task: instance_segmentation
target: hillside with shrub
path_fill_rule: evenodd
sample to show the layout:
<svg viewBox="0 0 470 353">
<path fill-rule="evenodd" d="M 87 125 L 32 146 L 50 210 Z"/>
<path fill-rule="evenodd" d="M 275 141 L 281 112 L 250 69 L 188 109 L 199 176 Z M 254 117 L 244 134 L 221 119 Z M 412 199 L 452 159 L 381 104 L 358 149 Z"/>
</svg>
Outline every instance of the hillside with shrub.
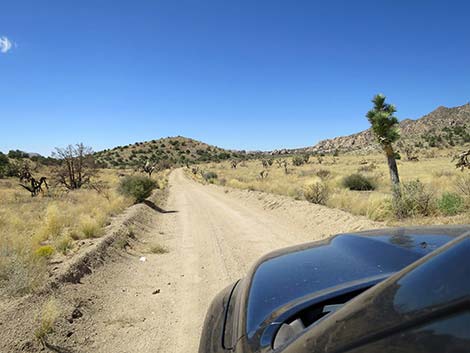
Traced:
<svg viewBox="0 0 470 353">
<path fill-rule="evenodd" d="M 138 142 L 128 145 L 120 146 L 95 153 L 95 157 L 98 164 L 104 167 L 113 168 L 137 168 L 143 165 L 148 161 L 155 163 L 162 163 L 171 166 L 180 166 L 190 164 L 208 162 L 218 162 L 236 158 L 246 158 L 247 154 L 243 151 L 233 151 L 224 149 L 214 146 L 192 139 L 179 136 L 177 137 L 170 137 L 144 142 Z"/>
<path fill-rule="evenodd" d="M 443 149 L 466 145 L 470 143 L 470 103 L 461 106 L 449 108 L 445 107 L 439 107 L 430 113 L 416 120 L 406 119 L 400 121 L 398 128 L 401 136 L 400 141 L 397 145 L 398 149 L 403 154 L 411 149 L 416 150 L 425 150 L 429 148 L 434 148 Z M 381 150 L 370 128 L 369 129 L 347 136 L 342 136 L 323 140 L 311 147 L 289 150 L 284 150 L 285 153 L 322 153 L 349 152 L 369 153 Z"/>
</svg>

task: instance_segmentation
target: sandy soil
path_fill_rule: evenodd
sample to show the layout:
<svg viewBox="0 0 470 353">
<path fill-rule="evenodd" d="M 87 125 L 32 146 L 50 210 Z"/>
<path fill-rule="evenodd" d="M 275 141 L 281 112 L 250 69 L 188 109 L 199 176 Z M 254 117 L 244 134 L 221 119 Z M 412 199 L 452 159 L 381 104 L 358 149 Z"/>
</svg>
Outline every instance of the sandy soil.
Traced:
<svg viewBox="0 0 470 353">
<path fill-rule="evenodd" d="M 130 246 L 110 257 L 103 266 L 77 284 L 66 285 L 60 292 L 60 300 L 67 315 L 58 323 L 56 332 L 49 340 L 61 352 L 141 353 L 150 352 L 180 353 L 197 352 L 199 336 L 206 311 L 214 295 L 226 286 L 244 275 L 252 264 L 262 255 L 272 250 L 291 245 L 320 239 L 332 234 L 353 230 L 376 228 L 382 225 L 343 212 L 283 197 L 256 192 L 230 190 L 211 185 L 201 185 L 187 178 L 181 169 L 170 174 L 169 196 L 164 209 L 155 209 L 142 225 L 135 231 L 136 239 L 129 242 Z M 169 250 L 166 254 L 155 254 L 148 252 L 153 244 L 161 244 Z"/>
</svg>

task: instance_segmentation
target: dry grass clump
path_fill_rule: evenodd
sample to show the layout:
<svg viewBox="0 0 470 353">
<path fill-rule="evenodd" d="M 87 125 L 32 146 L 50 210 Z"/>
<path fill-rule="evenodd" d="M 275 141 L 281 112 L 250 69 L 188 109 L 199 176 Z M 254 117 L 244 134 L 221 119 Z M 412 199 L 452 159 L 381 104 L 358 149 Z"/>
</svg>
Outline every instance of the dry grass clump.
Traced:
<svg viewBox="0 0 470 353">
<path fill-rule="evenodd" d="M 34 333 L 37 340 L 38 340 L 44 345 L 49 334 L 53 333 L 54 329 L 54 326 L 58 319 L 60 314 L 60 311 L 56 302 L 54 299 L 51 299 L 45 303 L 41 311 L 40 317 L 38 318 L 39 324 Z"/>
<path fill-rule="evenodd" d="M 465 198 L 470 200 L 470 174 L 462 174 L 456 178 L 455 185 L 455 190 Z"/>
</svg>

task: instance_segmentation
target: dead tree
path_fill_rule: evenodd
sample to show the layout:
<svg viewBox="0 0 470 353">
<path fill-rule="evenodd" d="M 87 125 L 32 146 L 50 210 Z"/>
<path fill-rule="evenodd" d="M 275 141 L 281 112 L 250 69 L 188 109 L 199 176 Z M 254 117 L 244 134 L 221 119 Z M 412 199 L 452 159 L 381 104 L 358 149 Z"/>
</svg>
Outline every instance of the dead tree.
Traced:
<svg viewBox="0 0 470 353">
<path fill-rule="evenodd" d="M 455 165 L 455 166 L 463 171 L 465 168 L 470 169 L 470 150 L 466 151 L 465 151 L 454 157 L 452 161 L 458 160 L 457 161 Z"/>
<path fill-rule="evenodd" d="M 53 174 L 57 182 L 69 190 L 80 189 L 84 184 L 89 184 L 92 177 L 96 175 L 97 171 L 96 165 L 93 156 L 93 152 L 91 148 L 86 146 L 82 143 L 74 145 L 70 145 L 65 148 L 56 148 L 56 152 L 52 155 L 61 161 L 60 166 L 59 166 L 53 170 Z"/>
<path fill-rule="evenodd" d="M 42 188 L 43 183 L 47 189 L 49 189 L 46 179 L 48 178 L 44 177 L 41 177 L 38 182 L 37 180 L 36 182 L 35 178 L 31 177 L 30 180 L 30 185 L 18 184 L 27 190 L 31 193 L 31 197 L 35 197 L 36 196 L 40 193 L 44 194 L 44 190 Z"/>
<path fill-rule="evenodd" d="M 259 174 L 261 180 L 263 180 L 267 178 L 268 176 L 268 171 L 266 170 L 262 170 Z"/>
</svg>

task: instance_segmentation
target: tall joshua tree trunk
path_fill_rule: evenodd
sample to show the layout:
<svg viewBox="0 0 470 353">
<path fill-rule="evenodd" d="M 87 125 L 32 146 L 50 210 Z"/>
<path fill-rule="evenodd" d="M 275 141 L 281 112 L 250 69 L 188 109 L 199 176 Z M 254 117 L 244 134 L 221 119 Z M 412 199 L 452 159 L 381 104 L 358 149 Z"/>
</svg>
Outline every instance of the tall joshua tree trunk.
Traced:
<svg viewBox="0 0 470 353">
<path fill-rule="evenodd" d="M 385 102 L 386 97 L 382 94 L 378 94 L 372 99 L 373 108 L 367 112 L 366 116 L 370 123 L 373 132 L 381 146 L 386 156 L 390 174 L 393 194 L 395 198 L 400 197 L 400 181 L 394 151 L 392 145 L 395 142 L 399 139 L 399 133 L 397 129 L 398 119 L 393 115 L 396 111 L 394 106 Z"/>
<path fill-rule="evenodd" d="M 392 186 L 398 186 L 400 182 L 397 165 L 395 155 L 393 148 L 391 144 L 383 145 L 383 149 L 385 153 L 387 160 Z"/>
</svg>

